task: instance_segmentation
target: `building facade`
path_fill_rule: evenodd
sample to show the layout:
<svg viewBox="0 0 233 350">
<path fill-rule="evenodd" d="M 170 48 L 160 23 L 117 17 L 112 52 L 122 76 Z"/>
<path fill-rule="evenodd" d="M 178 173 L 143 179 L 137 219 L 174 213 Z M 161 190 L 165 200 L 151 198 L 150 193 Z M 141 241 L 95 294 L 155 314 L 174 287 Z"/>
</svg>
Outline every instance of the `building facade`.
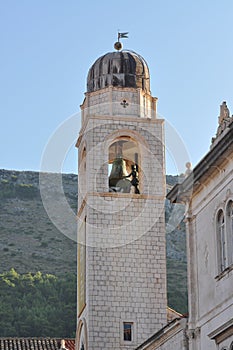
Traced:
<svg viewBox="0 0 233 350">
<path fill-rule="evenodd" d="M 233 344 L 233 118 L 230 114 L 225 101 L 220 107 L 219 125 L 216 136 L 212 139 L 212 143 L 209 151 L 206 155 L 197 165 L 183 183 L 174 187 L 168 195 L 169 199 L 174 203 L 179 202 L 186 203 L 186 225 L 187 237 L 189 300 L 189 320 L 188 325 L 189 349 L 194 350 L 233 350 Z"/>
<path fill-rule="evenodd" d="M 165 228 L 164 214 L 165 181 L 163 121 L 156 116 L 156 98 L 152 97 L 150 90 L 150 77 L 147 64 L 141 56 L 131 51 L 115 51 L 102 56 L 90 68 L 87 80 L 87 90 L 82 107 L 82 125 L 77 143 L 79 151 L 78 233 L 78 323 L 76 343 L 77 350 L 122 349 L 134 349 L 167 324 Z"/>
</svg>

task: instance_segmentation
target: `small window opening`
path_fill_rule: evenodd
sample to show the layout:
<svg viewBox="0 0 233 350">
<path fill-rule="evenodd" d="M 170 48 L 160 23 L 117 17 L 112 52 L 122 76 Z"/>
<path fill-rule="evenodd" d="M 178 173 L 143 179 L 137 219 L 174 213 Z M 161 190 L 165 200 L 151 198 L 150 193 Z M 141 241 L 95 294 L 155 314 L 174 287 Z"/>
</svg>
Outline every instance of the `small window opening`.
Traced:
<svg viewBox="0 0 233 350">
<path fill-rule="evenodd" d="M 123 337 L 124 341 L 132 341 L 132 328 L 133 324 L 128 322 L 124 322 L 123 327 L 124 336 Z"/>
</svg>

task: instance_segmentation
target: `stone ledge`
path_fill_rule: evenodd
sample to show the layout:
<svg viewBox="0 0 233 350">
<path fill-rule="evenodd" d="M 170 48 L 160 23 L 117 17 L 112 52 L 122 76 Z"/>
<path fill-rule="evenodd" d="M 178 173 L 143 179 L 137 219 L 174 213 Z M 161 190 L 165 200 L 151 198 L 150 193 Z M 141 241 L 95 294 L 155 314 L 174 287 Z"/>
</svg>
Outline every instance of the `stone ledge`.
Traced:
<svg viewBox="0 0 233 350">
<path fill-rule="evenodd" d="M 165 200 L 165 196 L 161 196 L 141 194 L 124 193 L 118 192 L 91 192 L 86 195 L 88 196 L 92 196 L 105 197 L 120 198 L 124 198 L 141 199 L 160 199 Z"/>
</svg>

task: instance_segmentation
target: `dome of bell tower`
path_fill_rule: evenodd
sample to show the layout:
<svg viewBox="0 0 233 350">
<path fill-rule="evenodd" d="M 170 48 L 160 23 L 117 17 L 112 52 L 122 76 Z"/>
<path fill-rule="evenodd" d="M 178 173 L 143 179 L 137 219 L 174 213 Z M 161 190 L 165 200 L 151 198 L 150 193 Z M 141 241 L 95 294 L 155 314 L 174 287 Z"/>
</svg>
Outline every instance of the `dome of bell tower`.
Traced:
<svg viewBox="0 0 233 350">
<path fill-rule="evenodd" d="M 124 50 L 123 51 L 111 52 L 104 55 L 97 59 L 90 69 L 88 74 L 87 81 L 87 92 L 92 92 L 97 91 L 110 86 L 128 88 L 140 88 L 146 92 L 150 94 L 150 78 L 148 66 L 144 59 L 138 54 L 132 51 Z"/>
</svg>

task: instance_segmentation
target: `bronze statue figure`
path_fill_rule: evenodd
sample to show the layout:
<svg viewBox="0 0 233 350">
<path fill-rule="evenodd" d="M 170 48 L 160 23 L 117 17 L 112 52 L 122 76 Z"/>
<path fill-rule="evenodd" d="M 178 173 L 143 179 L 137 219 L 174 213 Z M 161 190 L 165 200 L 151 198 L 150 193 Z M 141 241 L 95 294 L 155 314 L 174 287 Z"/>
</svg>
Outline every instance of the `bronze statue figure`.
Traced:
<svg viewBox="0 0 233 350">
<path fill-rule="evenodd" d="M 134 185 L 135 190 L 135 194 L 140 194 L 139 187 L 138 189 L 139 181 L 137 167 L 137 166 L 133 164 L 131 167 L 132 170 L 130 174 L 127 176 L 125 177 L 132 177 L 131 183 L 133 187 Z"/>
</svg>

